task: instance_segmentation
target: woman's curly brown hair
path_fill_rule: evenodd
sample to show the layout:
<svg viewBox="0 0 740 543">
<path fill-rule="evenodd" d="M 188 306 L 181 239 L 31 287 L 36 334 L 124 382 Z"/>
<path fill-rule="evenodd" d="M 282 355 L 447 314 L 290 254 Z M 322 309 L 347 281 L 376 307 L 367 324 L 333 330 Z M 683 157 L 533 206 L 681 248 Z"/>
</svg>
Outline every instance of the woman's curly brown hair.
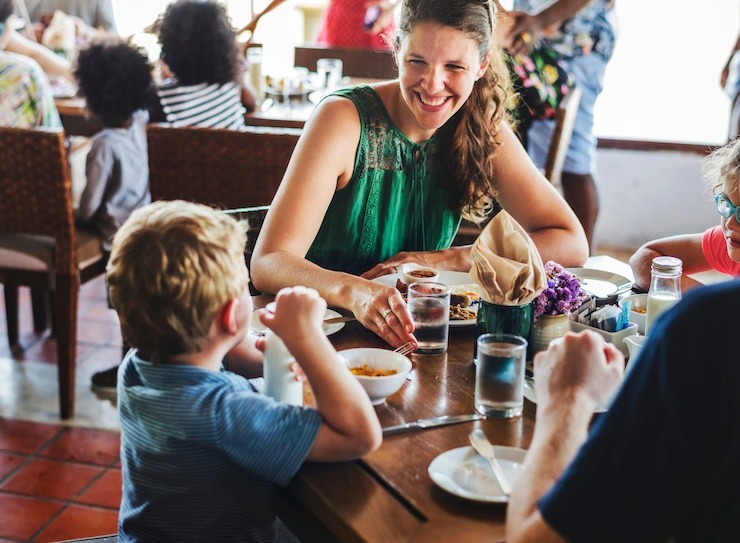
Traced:
<svg viewBox="0 0 740 543">
<path fill-rule="evenodd" d="M 236 38 L 229 19 L 223 6 L 214 2 L 198 0 L 186 0 L 171 3 L 165 12 L 159 32 L 163 60 L 182 86 L 202 83 L 215 84 L 224 84 L 237 81 L 240 73 L 240 66 Z"/>
<path fill-rule="evenodd" d="M 490 52 L 489 65 L 484 75 L 476 82 L 469 98 L 459 111 L 438 132 L 439 149 L 447 149 L 446 163 L 450 174 L 449 188 L 456 197 L 452 204 L 462 211 L 465 217 L 478 222 L 482 221 L 489 212 L 496 193 L 493 177 L 493 160 L 498 144 L 496 138 L 502 123 L 507 120 L 506 105 L 510 85 L 509 76 L 500 49 L 496 46 L 493 34 L 495 11 L 490 0 L 404 0 L 402 7 L 395 45 L 396 53 L 399 49 L 401 38 L 409 35 L 419 23 L 432 22 L 459 30 L 478 44 L 482 63 Z"/>
<path fill-rule="evenodd" d="M 144 53 L 118 39 L 106 39 L 92 42 L 79 52 L 74 73 L 78 83 L 80 92 L 85 96 L 88 108 L 101 119 L 104 125 L 110 127 L 122 127 L 127 125 L 133 113 L 138 110 L 145 109 L 150 104 L 155 91 L 151 71 L 151 67 Z"/>
</svg>

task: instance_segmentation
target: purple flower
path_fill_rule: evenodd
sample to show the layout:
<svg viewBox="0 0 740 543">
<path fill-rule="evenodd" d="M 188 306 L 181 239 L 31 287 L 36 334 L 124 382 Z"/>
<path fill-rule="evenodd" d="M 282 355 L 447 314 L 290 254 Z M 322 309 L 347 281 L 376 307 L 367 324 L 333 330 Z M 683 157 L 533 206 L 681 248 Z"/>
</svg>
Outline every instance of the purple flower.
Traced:
<svg viewBox="0 0 740 543">
<path fill-rule="evenodd" d="M 579 307 L 587 299 L 587 294 L 582 290 L 577 276 L 567 271 L 559 264 L 553 261 L 548 261 L 544 267 L 547 277 L 547 286 L 543 291 L 533 302 L 533 318 L 535 322 L 540 315 L 551 315 L 568 314 Z"/>
</svg>

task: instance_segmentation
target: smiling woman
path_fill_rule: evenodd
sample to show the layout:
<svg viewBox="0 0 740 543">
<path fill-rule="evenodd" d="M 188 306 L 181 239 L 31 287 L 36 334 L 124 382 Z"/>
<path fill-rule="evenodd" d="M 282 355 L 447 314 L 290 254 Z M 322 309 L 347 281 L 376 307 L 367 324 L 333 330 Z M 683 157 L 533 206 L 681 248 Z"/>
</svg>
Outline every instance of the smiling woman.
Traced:
<svg viewBox="0 0 740 543">
<path fill-rule="evenodd" d="M 495 207 L 504 208 L 530 234 L 545 258 L 579 266 L 588 255 L 584 234 L 571 210 L 531 161 L 503 120 L 507 72 L 497 49 L 493 47 L 492 4 L 459 0 L 404 0 L 393 45 L 400 79 L 337 91 L 322 100 L 307 123 L 264 224 L 252 260 L 253 282 L 258 289 L 272 293 L 287 285 L 301 283 L 317 289 L 330 305 L 351 310 L 361 323 L 395 347 L 416 338 L 404 302 L 395 288 L 368 280 L 392 272 L 404 262 L 414 262 L 438 269 L 466 271 L 470 268 L 470 247 L 450 247 L 463 215 L 480 220 Z"/>
</svg>

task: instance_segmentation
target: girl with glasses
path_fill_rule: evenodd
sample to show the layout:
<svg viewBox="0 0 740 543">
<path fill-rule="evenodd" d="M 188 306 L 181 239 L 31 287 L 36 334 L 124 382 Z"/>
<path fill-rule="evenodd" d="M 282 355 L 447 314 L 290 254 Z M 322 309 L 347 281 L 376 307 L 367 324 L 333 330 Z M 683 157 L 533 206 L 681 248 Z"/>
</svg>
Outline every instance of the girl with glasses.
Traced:
<svg viewBox="0 0 740 543">
<path fill-rule="evenodd" d="M 713 152 L 706 160 L 704 166 L 704 180 L 713 189 L 715 206 L 720 216 L 720 224 L 700 233 L 672 236 L 651 241 L 643 245 L 630 259 L 630 264 L 634 274 L 636 284 L 645 289 L 650 285 L 650 270 L 652 259 L 657 256 L 666 255 L 678 257 L 683 261 L 683 276 L 681 282 L 682 289 L 686 290 L 701 284 L 689 276 L 701 272 L 713 270 L 735 277 L 740 276 L 740 137 Z"/>
</svg>

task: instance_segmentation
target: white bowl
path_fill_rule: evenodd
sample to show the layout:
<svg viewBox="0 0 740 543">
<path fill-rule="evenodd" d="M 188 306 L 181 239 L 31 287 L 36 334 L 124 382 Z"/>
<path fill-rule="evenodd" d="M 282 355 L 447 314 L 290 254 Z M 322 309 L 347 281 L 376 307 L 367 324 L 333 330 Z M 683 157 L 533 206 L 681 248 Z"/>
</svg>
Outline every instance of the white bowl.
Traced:
<svg viewBox="0 0 740 543">
<path fill-rule="evenodd" d="M 367 393 L 373 405 L 378 405 L 383 403 L 387 397 L 397 392 L 404 383 L 412 365 L 411 361 L 405 356 L 387 349 L 373 348 L 354 348 L 341 351 L 339 353 L 349 369 L 366 365 L 374 369 L 385 370 L 396 370 L 395 374 L 384 376 L 367 376 L 355 375 Z"/>
<path fill-rule="evenodd" d="M 400 266 L 400 274 L 404 283 L 409 284 L 417 282 L 437 282 L 439 279 L 439 273 L 436 269 L 414 263 L 406 263 Z"/>
<path fill-rule="evenodd" d="M 638 332 L 641 334 L 645 334 L 645 327 L 646 315 L 645 311 L 647 306 L 647 294 L 634 294 L 623 297 L 619 302 L 619 306 L 622 307 L 626 302 L 630 302 L 629 321 L 638 325 Z M 643 312 L 634 311 L 635 308 L 641 309 Z"/>
</svg>

